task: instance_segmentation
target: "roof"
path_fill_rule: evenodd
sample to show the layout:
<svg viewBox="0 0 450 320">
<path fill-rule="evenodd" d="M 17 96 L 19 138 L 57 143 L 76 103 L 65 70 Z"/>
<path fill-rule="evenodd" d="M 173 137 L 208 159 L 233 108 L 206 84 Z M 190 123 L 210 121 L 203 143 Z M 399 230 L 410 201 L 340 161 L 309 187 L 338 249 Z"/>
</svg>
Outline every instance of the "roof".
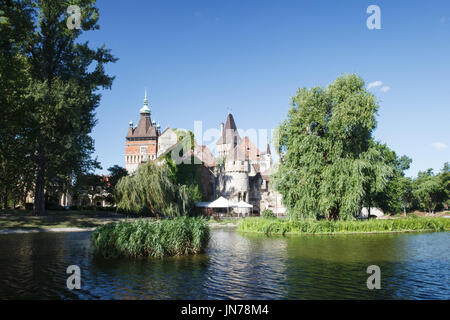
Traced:
<svg viewBox="0 0 450 320">
<path fill-rule="evenodd" d="M 195 143 L 195 141 L 194 140 L 195 145 L 194 148 L 194 152 L 197 157 L 208 167 L 215 167 L 216 165 L 216 161 L 209 148 L 205 145 L 200 146 Z"/>
<path fill-rule="evenodd" d="M 240 201 L 237 205 L 238 208 L 253 208 L 253 205 L 250 204 L 243 201 Z"/>
<path fill-rule="evenodd" d="M 149 115 L 145 114 L 141 114 L 141 117 L 138 124 L 136 128 L 130 128 L 126 137 L 127 138 L 152 138 L 157 137 L 157 133 L 156 128 L 152 125 L 151 120 Z"/>
<path fill-rule="evenodd" d="M 223 134 L 221 136 L 216 143 L 217 144 L 225 144 L 233 142 L 233 137 L 237 135 L 239 141 L 240 139 L 235 122 L 235 121 L 232 114 L 230 113 L 229 113 L 226 120 L 225 126 L 221 134 Z"/>
<path fill-rule="evenodd" d="M 247 160 L 255 161 L 259 160 L 259 157 L 260 153 L 258 149 L 246 135 L 240 142 L 236 147 L 231 150 L 227 158 L 227 159 L 240 161 Z"/>
<path fill-rule="evenodd" d="M 210 208 L 225 208 L 236 207 L 237 205 L 228 200 L 223 197 L 221 197 L 216 200 L 212 202 L 207 206 Z"/>
</svg>

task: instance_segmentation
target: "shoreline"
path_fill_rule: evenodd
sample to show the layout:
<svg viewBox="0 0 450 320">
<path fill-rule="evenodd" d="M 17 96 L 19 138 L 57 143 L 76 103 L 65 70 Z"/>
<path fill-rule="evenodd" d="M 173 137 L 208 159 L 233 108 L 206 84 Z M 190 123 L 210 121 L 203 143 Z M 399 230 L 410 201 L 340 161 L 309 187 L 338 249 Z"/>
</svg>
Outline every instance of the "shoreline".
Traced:
<svg viewBox="0 0 450 320">
<path fill-rule="evenodd" d="M 82 228 L 76 227 L 66 227 L 62 228 L 18 228 L 0 229 L 0 235 L 9 234 L 17 234 L 38 233 L 50 233 L 73 232 L 90 232 L 94 231 L 97 227 Z M 212 223 L 208 224 L 211 229 L 230 228 L 237 228 L 237 225 L 232 223 L 223 224 L 217 223 Z"/>
<path fill-rule="evenodd" d="M 93 231 L 97 228 L 96 227 L 86 228 L 68 227 L 70 228 L 18 228 L 4 229 L 0 230 L 0 235 L 9 234 L 17 234 L 38 233 L 50 233 L 71 232 L 86 232 Z"/>
<path fill-rule="evenodd" d="M 263 232 L 259 231 L 247 231 L 237 230 L 242 233 L 254 234 L 258 234 L 270 236 L 307 236 L 322 235 L 320 236 L 327 235 L 351 235 L 374 234 L 387 234 L 410 233 L 420 233 L 443 232 L 450 232 L 450 228 L 442 231 L 438 231 L 431 229 L 422 229 L 420 230 L 405 230 L 383 231 L 378 231 L 356 232 L 339 232 L 329 233 L 325 232 L 319 233 L 297 233 L 287 232 L 283 234 L 281 233 L 271 233 L 267 234 Z"/>
</svg>

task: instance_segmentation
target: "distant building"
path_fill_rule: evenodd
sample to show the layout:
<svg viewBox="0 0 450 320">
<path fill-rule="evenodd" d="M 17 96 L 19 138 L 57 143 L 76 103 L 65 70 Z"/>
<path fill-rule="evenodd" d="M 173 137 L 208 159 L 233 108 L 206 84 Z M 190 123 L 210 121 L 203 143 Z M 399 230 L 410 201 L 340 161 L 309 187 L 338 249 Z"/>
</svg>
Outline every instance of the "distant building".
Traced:
<svg viewBox="0 0 450 320">
<path fill-rule="evenodd" d="M 274 169 L 269 144 L 262 153 L 248 137 L 241 138 L 238 132 L 236 124 L 232 114 L 228 114 L 225 124 L 220 123 L 221 135 L 216 144 L 217 159 L 211 152 L 207 146 L 200 146 L 194 143 L 194 148 L 182 155 L 182 160 L 195 158 L 194 163 L 199 166 L 204 201 L 212 201 L 222 196 L 233 202 L 245 201 L 253 205 L 254 212 L 258 213 L 265 209 L 270 209 L 277 214 L 284 214 L 285 210 L 281 201 L 281 195 L 270 186 L 270 176 Z M 140 164 L 145 163 L 149 160 L 163 159 L 165 155 L 174 152 L 176 153 L 171 155 L 177 157 L 177 153 L 181 150 L 181 142 L 178 142 L 178 136 L 174 129 L 168 128 L 161 133 L 159 124 L 157 125 L 151 119 L 151 114 L 146 91 L 144 101 L 144 105 L 140 110 L 140 119 L 136 128 L 131 121 L 126 139 L 125 162 L 127 171 L 131 174 L 135 172 Z"/>
<path fill-rule="evenodd" d="M 221 122 L 221 136 L 216 143 L 219 164 L 216 168 L 215 172 L 216 198 L 221 196 L 235 203 L 242 201 L 252 204 L 255 212 L 259 213 L 265 209 L 269 209 L 273 211 L 277 214 L 284 214 L 286 210 L 282 204 L 281 199 L 281 195 L 274 190 L 270 184 L 270 176 L 273 170 L 272 166 L 273 164 L 269 144 L 265 151 L 261 152 L 248 137 L 241 138 L 238 132 L 236 124 L 231 112 L 227 117 L 225 126 Z"/>
</svg>

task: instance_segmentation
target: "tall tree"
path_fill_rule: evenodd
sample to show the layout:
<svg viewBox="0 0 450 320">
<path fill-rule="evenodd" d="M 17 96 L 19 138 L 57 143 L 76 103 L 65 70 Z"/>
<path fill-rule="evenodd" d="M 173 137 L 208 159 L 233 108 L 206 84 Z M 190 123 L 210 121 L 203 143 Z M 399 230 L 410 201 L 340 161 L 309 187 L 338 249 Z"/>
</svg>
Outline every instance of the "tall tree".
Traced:
<svg viewBox="0 0 450 320">
<path fill-rule="evenodd" d="M 108 176 L 108 180 L 106 184 L 106 190 L 109 195 L 107 199 L 109 203 L 116 203 L 116 200 L 114 196 L 115 192 L 115 188 L 119 181 L 124 177 L 128 176 L 128 172 L 125 168 L 118 165 L 111 166 L 113 167 L 108 168 L 109 175 Z"/>
<path fill-rule="evenodd" d="M 287 119 L 281 124 L 278 131 L 279 136 L 276 142 L 281 156 L 279 169 L 275 177 L 275 186 L 283 196 L 284 201 L 292 216 L 313 217 L 324 215 L 331 219 L 341 218 L 346 219 L 356 216 L 363 205 L 370 202 L 374 195 L 382 190 L 393 175 L 393 167 L 385 161 L 383 152 L 373 140 L 372 133 L 376 125 L 377 102 L 375 97 L 366 90 L 364 81 L 356 75 L 345 75 L 338 78 L 326 88 L 317 87 L 309 89 L 305 88 L 299 89 L 296 96 L 292 98 L 292 107 L 289 111 Z"/>
<path fill-rule="evenodd" d="M 24 47 L 28 44 L 30 34 L 33 29 L 33 12 L 30 8 L 31 2 L 27 0 L 21 1 L 4 0 L 0 2 L 0 107 L 1 111 L 0 124 L 0 198 L 4 208 L 8 208 L 10 200 L 21 203 L 32 186 L 31 181 L 33 172 L 28 160 L 31 150 L 27 140 L 29 132 L 23 124 L 24 115 L 27 109 L 25 97 L 29 83 L 29 78 L 26 72 L 27 68 L 27 62 L 24 56 Z"/>
<path fill-rule="evenodd" d="M 89 135 L 95 123 L 94 112 L 100 101 L 99 88 L 111 88 L 113 78 L 105 74 L 104 64 L 117 61 L 104 46 L 94 50 L 89 47 L 87 42 L 78 44 L 77 40 L 83 32 L 98 29 L 98 11 L 95 5 L 95 0 L 75 0 L 70 2 L 63 0 L 34 0 L 26 2 L 26 9 L 31 12 L 34 24 L 28 40 L 21 49 L 30 83 L 28 89 L 26 113 L 22 115 L 22 125 L 29 130 L 29 144 L 33 151 L 29 156 L 34 168 L 34 202 L 34 211 L 36 215 L 45 215 L 45 200 L 44 193 L 46 186 L 58 176 L 65 176 L 69 180 L 73 173 L 80 174 L 97 166 L 97 162 L 91 158 L 94 147 L 93 140 Z M 81 29 L 69 28 L 67 20 L 72 13 L 68 13 L 68 5 L 77 5 L 81 10 L 80 21 Z M 17 4 L 22 1 L 12 1 Z"/>
</svg>

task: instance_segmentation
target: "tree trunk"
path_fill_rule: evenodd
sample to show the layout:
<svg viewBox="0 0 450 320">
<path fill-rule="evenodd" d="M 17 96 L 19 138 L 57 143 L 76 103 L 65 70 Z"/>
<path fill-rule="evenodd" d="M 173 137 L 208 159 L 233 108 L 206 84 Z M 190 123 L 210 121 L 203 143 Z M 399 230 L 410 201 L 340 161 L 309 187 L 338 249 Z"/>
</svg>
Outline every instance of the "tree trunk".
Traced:
<svg viewBox="0 0 450 320">
<path fill-rule="evenodd" d="M 328 220 L 337 220 L 339 217 L 339 209 L 335 207 L 333 207 L 330 211 L 329 213 Z"/>
<path fill-rule="evenodd" d="M 45 162 L 42 147 L 38 152 L 37 168 L 36 177 L 35 190 L 34 205 L 34 209 L 33 213 L 37 216 L 42 216 L 46 215 L 45 206 Z"/>
</svg>

